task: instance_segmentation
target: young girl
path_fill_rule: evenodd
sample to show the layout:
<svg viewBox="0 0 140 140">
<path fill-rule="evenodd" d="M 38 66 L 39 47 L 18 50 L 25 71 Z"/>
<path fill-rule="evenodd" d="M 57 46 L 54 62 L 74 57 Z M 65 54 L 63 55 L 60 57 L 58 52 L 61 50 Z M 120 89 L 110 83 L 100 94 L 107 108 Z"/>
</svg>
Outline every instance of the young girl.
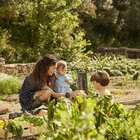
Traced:
<svg viewBox="0 0 140 140">
<path fill-rule="evenodd" d="M 71 76 L 72 75 L 66 74 L 67 72 L 67 63 L 65 61 L 61 60 L 57 62 L 57 68 L 56 68 L 57 70 L 56 75 L 55 90 L 56 92 L 61 93 L 68 93 L 72 92 L 72 88 L 71 90 L 70 86 L 73 82 L 73 80 Z"/>
</svg>

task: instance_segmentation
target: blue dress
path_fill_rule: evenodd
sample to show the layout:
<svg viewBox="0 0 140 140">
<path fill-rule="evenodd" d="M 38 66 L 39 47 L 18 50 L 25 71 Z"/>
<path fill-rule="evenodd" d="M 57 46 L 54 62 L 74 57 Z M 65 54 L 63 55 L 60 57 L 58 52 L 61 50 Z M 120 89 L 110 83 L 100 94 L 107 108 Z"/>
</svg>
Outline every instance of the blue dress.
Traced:
<svg viewBox="0 0 140 140">
<path fill-rule="evenodd" d="M 61 93 L 72 92 L 72 89 L 70 88 L 70 84 L 69 84 L 65 81 L 66 77 L 68 80 L 72 80 L 72 79 L 71 75 L 68 74 L 62 75 L 58 73 L 57 72 L 55 76 L 56 76 L 55 88 L 55 92 Z"/>
</svg>

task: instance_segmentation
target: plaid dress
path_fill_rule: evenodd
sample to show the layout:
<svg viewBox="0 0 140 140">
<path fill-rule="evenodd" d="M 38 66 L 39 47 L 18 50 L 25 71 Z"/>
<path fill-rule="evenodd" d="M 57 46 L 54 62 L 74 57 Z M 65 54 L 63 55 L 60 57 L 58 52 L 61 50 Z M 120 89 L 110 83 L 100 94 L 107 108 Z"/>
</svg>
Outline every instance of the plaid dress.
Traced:
<svg viewBox="0 0 140 140">
<path fill-rule="evenodd" d="M 22 108 L 22 109 L 27 110 L 28 110 L 32 109 L 33 101 L 34 103 L 34 98 L 33 98 L 36 92 L 41 90 L 41 88 L 39 86 L 35 85 L 32 84 L 32 82 L 31 75 L 28 75 L 25 79 L 22 86 L 19 96 L 19 101 Z M 48 81 L 46 81 L 46 83 L 53 91 L 54 89 L 54 88 L 56 80 L 55 74 L 52 74 L 54 75 L 48 77 Z"/>
<path fill-rule="evenodd" d="M 32 85 L 31 78 L 30 74 L 29 76 L 26 77 L 23 83 L 19 96 L 19 101 L 22 108 L 26 110 L 30 110 L 32 106 L 33 102 L 33 98 L 36 92 L 40 90 L 42 90 L 37 86 Z"/>
</svg>

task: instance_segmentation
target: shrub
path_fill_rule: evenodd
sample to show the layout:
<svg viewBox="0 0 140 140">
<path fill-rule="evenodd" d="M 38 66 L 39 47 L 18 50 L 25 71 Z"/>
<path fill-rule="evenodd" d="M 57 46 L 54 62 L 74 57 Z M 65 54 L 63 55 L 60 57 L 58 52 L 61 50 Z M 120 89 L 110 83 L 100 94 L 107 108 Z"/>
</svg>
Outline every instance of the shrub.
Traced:
<svg viewBox="0 0 140 140">
<path fill-rule="evenodd" d="M 12 76 L 5 74 L 1 73 L 3 74 L 0 74 L 0 93 L 5 94 L 11 94 L 18 93 L 21 86 L 21 80 L 17 77 Z"/>
</svg>

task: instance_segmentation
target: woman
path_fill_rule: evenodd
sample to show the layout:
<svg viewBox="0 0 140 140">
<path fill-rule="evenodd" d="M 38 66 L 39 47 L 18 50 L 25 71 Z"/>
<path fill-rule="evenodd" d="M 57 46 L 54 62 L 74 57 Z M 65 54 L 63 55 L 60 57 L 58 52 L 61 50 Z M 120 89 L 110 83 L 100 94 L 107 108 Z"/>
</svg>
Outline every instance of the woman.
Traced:
<svg viewBox="0 0 140 140">
<path fill-rule="evenodd" d="M 25 78 L 20 94 L 19 99 L 21 106 L 24 110 L 31 110 L 36 108 L 42 105 L 43 102 L 46 101 L 51 97 L 55 98 L 64 97 L 75 97 L 76 95 L 76 93 L 74 92 L 70 94 L 68 93 L 56 93 L 52 90 L 54 90 L 55 82 L 55 74 L 57 60 L 55 56 L 48 54 L 46 55 L 36 63 L 32 73 Z"/>
</svg>

